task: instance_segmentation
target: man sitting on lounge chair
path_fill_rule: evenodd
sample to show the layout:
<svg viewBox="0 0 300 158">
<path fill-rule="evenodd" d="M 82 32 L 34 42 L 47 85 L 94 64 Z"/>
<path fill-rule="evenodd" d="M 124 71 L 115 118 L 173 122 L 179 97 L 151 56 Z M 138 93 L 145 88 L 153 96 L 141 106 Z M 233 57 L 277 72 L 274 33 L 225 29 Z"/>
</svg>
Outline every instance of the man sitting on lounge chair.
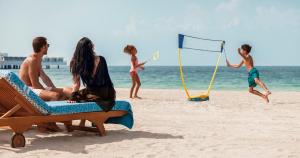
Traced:
<svg viewBox="0 0 300 158">
<path fill-rule="evenodd" d="M 52 81 L 51 80 L 43 70 L 42 67 L 42 59 L 44 55 L 47 55 L 47 52 L 50 45 L 47 43 L 47 39 L 44 37 L 35 37 L 32 44 L 34 52 L 24 60 L 20 68 L 20 70 L 19 75 L 21 80 L 28 86 L 40 97 L 45 101 L 51 101 L 66 100 L 68 97 L 68 91 L 71 91 L 71 88 L 56 88 Z M 47 87 L 45 87 L 38 81 L 40 77 L 46 86 Z"/>
<path fill-rule="evenodd" d="M 64 100 L 68 99 L 68 91 L 70 91 L 69 96 L 72 90 L 71 88 L 56 88 L 52 81 L 51 80 L 43 70 L 42 67 L 42 59 L 45 54 L 46 56 L 49 46 L 45 37 L 35 37 L 32 44 L 34 52 L 25 59 L 21 65 L 19 74 L 20 78 L 25 84 L 31 88 L 34 93 L 35 93 L 45 101 L 53 101 Z M 55 123 L 50 123 L 50 124 L 38 126 L 40 131 L 50 130 L 51 131 L 59 131 L 59 129 L 56 125 Z M 40 77 L 46 86 L 47 87 L 45 87 L 38 81 Z"/>
</svg>

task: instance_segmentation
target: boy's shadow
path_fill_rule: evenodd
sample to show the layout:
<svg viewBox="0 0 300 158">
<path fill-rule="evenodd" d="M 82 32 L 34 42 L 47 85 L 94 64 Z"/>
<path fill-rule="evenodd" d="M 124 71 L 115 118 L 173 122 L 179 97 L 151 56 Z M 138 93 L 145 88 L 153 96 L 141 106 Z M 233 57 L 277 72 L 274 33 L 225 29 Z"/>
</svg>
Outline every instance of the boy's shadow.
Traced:
<svg viewBox="0 0 300 158">
<path fill-rule="evenodd" d="M 63 151 L 73 153 L 88 153 L 85 149 L 87 145 L 95 145 L 111 143 L 116 142 L 120 142 L 126 140 L 132 140 L 140 138 L 159 139 L 183 139 L 183 136 L 177 135 L 178 136 L 165 133 L 155 133 L 144 131 L 130 131 L 122 129 L 124 130 L 116 130 L 108 131 L 106 136 L 101 137 L 95 133 L 88 132 L 76 131 L 69 133 L 65 132 L 58 135 L 53 136 L 46 134 L 39 134 L 33 130 L 25 132 L 24 137 L 32 139 L 30 144 L 27 143 L 24 148 L 20 148 L 14 149 L 9 146 L 11 134 L 11 130 L 1 131 L 1 138 L 5 137 L 5 143 L 3 143 L 3 140 L 0 140 L 0 149 L 12 151 L 16 153 L 25 153 L 31 151 L 37 150 L 44 149 L 59 151 Z"/>
</svg>

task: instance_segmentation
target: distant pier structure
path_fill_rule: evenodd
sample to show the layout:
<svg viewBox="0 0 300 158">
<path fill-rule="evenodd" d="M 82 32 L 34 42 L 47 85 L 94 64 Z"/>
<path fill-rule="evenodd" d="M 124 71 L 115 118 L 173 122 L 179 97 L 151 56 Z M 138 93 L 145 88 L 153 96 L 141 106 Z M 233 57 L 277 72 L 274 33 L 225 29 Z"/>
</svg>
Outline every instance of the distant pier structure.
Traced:
<svg viewBox="0 0 300 158">
<path fill-rule="evenodd" d="M 20 69 L 20 67 L 22 63 L 26 58 L 26 57 L 8 56 L 8 54 L 6 53 L 0 53 L 0 69 Z M 42 62 L 42 66 L 46 68 L 46 69 L 50 69 L 50 67 L 55 66 L 58 70 L 62 65 L 66 65 L 66 63 L 62 57 L 44 57 Z"/>
</svg>

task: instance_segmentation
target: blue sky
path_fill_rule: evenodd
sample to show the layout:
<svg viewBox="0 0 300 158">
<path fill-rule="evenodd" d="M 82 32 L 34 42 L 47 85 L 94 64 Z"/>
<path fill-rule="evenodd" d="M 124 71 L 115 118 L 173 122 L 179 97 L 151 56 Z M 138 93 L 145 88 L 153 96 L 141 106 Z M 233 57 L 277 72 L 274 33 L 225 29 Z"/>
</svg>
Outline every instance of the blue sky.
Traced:
<svg viewBox="0 0 300 158">
<path fill-rule="evenodd" d="M 126 44 L 133 44 L 137 46 L 140 60 L 148 59 L 154 51 L 159 50 L 161 54 L 160 61 L 148 63 L 150 65 L 177 65 L 177 33 L 183 33 L 198 36 L 226 40 L 226 46 L 228 57 L 233 63 L 240 60 L 236 52 L 237 47 L 244 43 L 250 43 L 253 47 L 253 54 L 256 65 L 300 65 L 299 59 L 300 29 L 300 1 L 294 0 L 279 1 L 273 0 L 198 0 L 153 0 L 149 1 L 129 0 L 113 0 L 109 1 L 97 0 L 0 0 L 0 52 L 4 52 L 18 56 L 26 56 L 32 52 L 31 41 L 36 36 L 46 36 L 51 46 L 49 50 L 49 56 L 61 56 L 69 60 L 79 39 L 84 36 L 89 37 L 95 44 L 97 53 L 107 58 L 109 65 L 128 65 L 130 60 L 128 56 L 121 51 Z M 214 65 L 216 58 L 216 54 L 206 53 L 195 53 L 187 51 L 184 55 L 184 65 Z"/>
</svg>

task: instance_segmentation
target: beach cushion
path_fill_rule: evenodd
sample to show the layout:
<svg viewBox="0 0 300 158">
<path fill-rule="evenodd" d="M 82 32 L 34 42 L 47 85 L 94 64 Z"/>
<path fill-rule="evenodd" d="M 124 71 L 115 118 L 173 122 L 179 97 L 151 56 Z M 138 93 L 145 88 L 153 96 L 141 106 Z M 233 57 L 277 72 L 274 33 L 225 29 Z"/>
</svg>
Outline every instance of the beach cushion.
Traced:
<svg viewBox="0 0 300 158">
<path fill-rule="evenodd" d="M 49 110 L 50 110 L 49 106 L 38 96 L 27 86 L 23 83 L 15 73 L 7 70 L 0 70 L 0 78 L 3 78 L 8 82 L 22 95 L 37 109 L 43 114 L 49 114 Z"/>
<path fill-rule="evenodd" d="M 103 111 L 103 109 L 98 105 L 94 102 L 74 103 L 69 103 L 66 101 L 49 101 L 51 102 L 46 102 L 50 108 L 49 112 L 53 115 L 72 114 L 76 113 L 89 112 L 96 112 Z M 127 114 L 121 117 L 109 118 L 106 123 L 110 123 L 121 124 L 129 128 L 132 128 L 133 124 L 133 114 L 131 108 L 131 104 L 126 101 L 116 101 L 116 103 L 112 109 L 113 110 L 120 110 L 125 111 L 128 113 Z"/>
<path fill-rule="evenodd" d="M 103 111 L 100 106 L 95 103 L 96 102 L 74 103 L 67 103 L 67 101 L 54 101 L 46 102 L 44 101 L 38 96 L 27 86 L 23 83 L 15 73 L 10 71 L 4 70 L 0 70 L 0 78 L 2 78 L 9 82 L 18 92 L 22 95 L 37 109 L 43 114 L 47 115 L 54 115 L 71 114 L 85 112 L 98 112 Z M 130 103 L 129 103 L 125 101 L 116 101 L 116 103 L 112 110 L 118 110 L 127 111 L 127 114 L 121 117 L 111 118 L 106 122 L 109 123 L 121 124 L 129 128 L 132 128 L 133 124 L 133 114 L 132 112 Z"/>
</svg>

